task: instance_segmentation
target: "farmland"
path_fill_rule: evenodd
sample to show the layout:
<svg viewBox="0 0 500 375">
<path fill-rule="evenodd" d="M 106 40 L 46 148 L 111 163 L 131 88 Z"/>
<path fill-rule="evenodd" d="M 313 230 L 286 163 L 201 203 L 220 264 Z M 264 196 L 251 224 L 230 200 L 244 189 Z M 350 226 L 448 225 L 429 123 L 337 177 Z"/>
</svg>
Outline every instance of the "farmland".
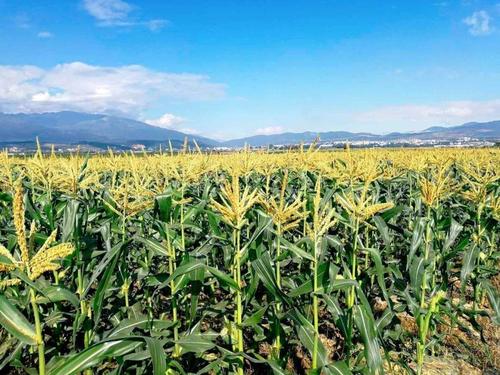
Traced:
<svg viewBox="0 0 500 375">
<path fill-rule="evenodd" d="M 499 288 L 500 156 L 499 149 L 389 149 L 323 152 L 313 146 L 292 152 L 274 153 L 244 151 L 227 154 L 210 154 L 186 147 L 181 153 L 82 155 L 59 156 L 38 154 L 23 158 L 0 154 L 0 372 L 8 374 L 164 374 L 207 373 L 266 374 L 432 373 L 431 366 L 439 360 L 479 370 L 498 371 L 500 310 Z"/>
</svg>

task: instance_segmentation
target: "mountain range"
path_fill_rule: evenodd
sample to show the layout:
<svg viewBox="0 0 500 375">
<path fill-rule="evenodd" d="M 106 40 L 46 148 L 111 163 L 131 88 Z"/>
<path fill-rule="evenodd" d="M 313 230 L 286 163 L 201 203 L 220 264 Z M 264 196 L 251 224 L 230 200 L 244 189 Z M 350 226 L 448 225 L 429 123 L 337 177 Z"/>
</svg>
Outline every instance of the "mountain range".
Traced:
<svg viewBox="0 0 500 375">
<path fill-rule="evenodd" d="M 472 122 L 457 126 L 447 127 L 437 126 L 418 132 L 398 133 L 391 133 L 383 135 L 368 133 L 356 133 L 345 131 L 287 133 L 255 136 L 219 142 L 205 137 L 190 135 L 174 130 L 156 127 L 143 122 L 126 118 L 101 114 L 92 114 L 67 111 L 35 114 L 0 114 L 0 145 L 33 142 L 37 136 L 43 143 L 70 144 L 98 144 L 104 146 L 141 144 L 152 146 L 169 141 L 176 147 L 182 143 L 186 137 L 191 140 L 195 139 L 201 147 L 241 147 L 247 144 L 252 146 L 283 145 L 290 145 L 302 142 L 310 142 L 319 137 L 321 142 L 350 141 L 401 141 L 412 139 L 429 140 L 433 139 L 445 141 L 468 137 L 484 140 L 500 140 L 500 121 L 482 122 Z"/>
<path fill-rule="evenodd" d="M 185 137 L 194 138 L 178 131 L 153 126 L 139 121 L 126 118 L 99 114 L 94 114 L 66 111 L 35 114 L 0 114 L 0 143 L 10 143 L 33 142 L 37 136 L 43 143 L 70 144 L 90 144 L 115 145 L 148 144 L 160 142 L 164 143 L 170 140 L 176 145 L 183 142 Z M 195 137 L 199 144 L 205 147 L 218 145 L 218 142 L 204 137 Z"/>
</svg>

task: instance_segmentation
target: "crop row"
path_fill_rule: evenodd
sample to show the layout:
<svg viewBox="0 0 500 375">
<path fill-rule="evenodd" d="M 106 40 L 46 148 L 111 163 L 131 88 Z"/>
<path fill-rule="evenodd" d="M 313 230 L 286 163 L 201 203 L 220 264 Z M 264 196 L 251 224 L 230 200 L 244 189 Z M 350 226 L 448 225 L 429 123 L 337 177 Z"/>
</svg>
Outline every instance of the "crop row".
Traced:
<svg viewBox="0 0 500 375">
<path fill-rule="evenodd" d="M 23 158 L 0 154 L 0 369 L 4 373 L 73 374 L 82 373 L 139 374 L 230 373 L 323 374 L 425 372 L 427 361 L 447 355 L 463 359 L 477 367 L 499 370 L 500 350 L 489 332 L 498 333 L 500 318 L 498 233 L 500 218 L 499 150 L 492 149 L 372 150 L 325 152 L 312 148 L 280 153 L 242 151 L 230 154 L 211 154 L 186 149 L 180 153 L 60 156 L 40 153 Z"/>
</svg>

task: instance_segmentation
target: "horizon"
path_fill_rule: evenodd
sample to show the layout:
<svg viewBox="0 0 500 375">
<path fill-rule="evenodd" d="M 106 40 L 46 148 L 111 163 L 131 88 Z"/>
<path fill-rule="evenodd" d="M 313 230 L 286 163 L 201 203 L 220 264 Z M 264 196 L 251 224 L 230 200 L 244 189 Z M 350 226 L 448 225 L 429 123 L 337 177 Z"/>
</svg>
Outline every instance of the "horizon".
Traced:
<svg viewBox="0 0 500 375">
<path fill-rule="evenodd" d="M 198 134 L 183 133 L 182 131 L 176 129 L 168 128 L 168 130 L 178 131 L 184 135 L 192 137 L 195 141 L 197 138 L 204 138 L 221 143 L 232 141 L 243 140 L 249 138 L 264 136 L 262 137 L 269 137 L 290 134 L 296 134 L 298 135 L 308 133 L 319 135 L 322 133 L 327 133 L 344 132 L 354 134 L 367 134 L 377 136 L 386 136 L 399 133 L 404 134 L 415 134 L 422 133 L 433 128 L 442 128 L 449 129 L 467 125 L 480 124 L 487 124 L 491 122 L 500 122 L 500 120 L 494 120 L 482 122 L 472 121 L 460 124 L 444 125 L 442 126 L 438 125 L 432 126 L 419 130 L 408 130 L 404 131 L 382 132 L 377 133 L 375 132 L 353 132 L 340 129 L 336 130 L 316 131 L 312 130 L 296 131 L 285 131 L 280 133 L 266 134 L 256 134 L 248 136 L 222 139 L 218 138 L 211 138 L 211 137 Z M 24 112 L 10 113 L 0 112 L 0 115 L 39 115 L 65 113 L 69 113 L 89 115 L 100 116 L 105 116 L 121 118 L 142 122 L 142 121 L 126 117 L 101 113 L 77 112 L 79 111 L 64 110 L 66 111 L 38 112 L 32 112 L 28 113 Z M 153 125 L 143 122 L 146 125 L 153 126 Z"/>
<path fill-rule="evenodd" d="M 343 131 L 384 135 L 394 132 L 418 132 L 434 126 L 455 126 L 470 122 L 486 122 L 500 119 L 500 73 L 500 1 L 454 1 L 368 2 L 294 1 L 284 4 L 277 2 L 168 2 L 109 0 L 83 0 L 63 2 L 33 1 L 14 3 L 0 0 L 0 113 L 25 113 L 69 111 L 106 114 L 134 119 L 151 125 L 218 140 L 238 139 L 258 135 L 289 133 Z"/>
</svg>

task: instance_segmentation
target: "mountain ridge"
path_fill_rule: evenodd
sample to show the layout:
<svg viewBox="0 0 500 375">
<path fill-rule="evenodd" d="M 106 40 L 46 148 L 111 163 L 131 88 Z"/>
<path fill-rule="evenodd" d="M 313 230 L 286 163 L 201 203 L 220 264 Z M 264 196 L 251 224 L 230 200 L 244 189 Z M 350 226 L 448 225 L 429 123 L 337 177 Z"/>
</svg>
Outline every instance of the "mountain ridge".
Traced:
<svg viewBox="0 0 500 375">
<path fill-rule="evenodd" d="M 482 140 L 496 140 L 500 139 L 500 120 L 481 123 L 479 122 L 471 122 L 456 126 L 448 127 L 437 126 L 428 128 L 421 131 L 413 132 L 393 132 L 386 134 L 376 134 L 364 132 L 356 133 L 344 131 L 314 132 L 306 132 L 294 133 L 290 132 L 278 134 L 266 135 L 259 135 L 236 139 L 223 142 L 224 145 L 230 147 L 241 147 L 247 144 L 254 146 L 263 146 L 271 144 L 296 144 L 302 142 L 313 142 L 318 136 L 322 142 L 349 141 L 391 141 L 407 139 L 420 139 L 425 140 L 434 139 L 447 140 L 465 137 L 478 138 Z"/>
<path fill-rule="evenodd" d="M 366 132 L 357 133 L 339 130 L 335 131 L 319 132 L 308 131 L 295 133 L 289 132 L 267 135 L 257 135 L 224 141 L 218 141 L 205 137 L 185 133 L 171 129 L 161 128 L 136 120 L 104 114 L 95 114 L 70 111 L 57 112 L 8 114 L 0 113 L 0 144 L 31 142 L 38 136 L 44 143 L 74 144 L 97 143 L 113 145 L 131 145 L 137 143 L 143 143 L 149 146 L 170 141 L 177 145 L 182 143 L 187 136 L 190 141 L 196 140 L 201 147 L 242 147 L 246 144 L 252 146 L 258 147 L 270 145 L 291 145 L 303 142 L 313 142 L 318 136 L 322 143 L 349 141 L 392 141 L 413 139 L 430 140 L 447 140 L 468 137 L 483 140 L 500 140 L 500 121 L 480 122 L 469 122 L 461 125 L 449 127 L 433 126 L 421 131 L 411 132 L 394 132 L 386 134 L 377 134 Z"/>
<path fill-rule="evenodd" d="M 208 138 L 189 135 L 175 130 L 156 127 L 137 120 L 103 114 L 92 114 L 68 111 L 51 112 L 36 114 L 6 114 L 0 113 L 0 142 L 23 142 L 32 140 L 38 136 L 43 142 L 56 143 L 76 143 L 99 142 L 113 144 L 124 144 L 137 143 L 137 140 L 159 142 L 165 142 L 169 140 L 183 141 L 186 136 L 190 139 L 195 139 L 207 146 L 211 146 L 219 143 Z"/>
</svg>

